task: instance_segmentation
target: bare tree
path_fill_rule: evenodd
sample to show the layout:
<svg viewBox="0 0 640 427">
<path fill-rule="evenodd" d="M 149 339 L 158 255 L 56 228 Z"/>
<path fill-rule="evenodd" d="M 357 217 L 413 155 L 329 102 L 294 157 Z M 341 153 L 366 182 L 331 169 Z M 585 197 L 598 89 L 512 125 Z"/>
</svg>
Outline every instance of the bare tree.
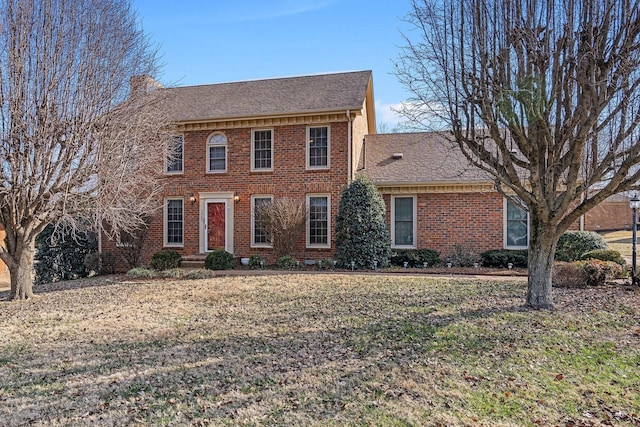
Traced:
<svg viewBox="0 0 640 427">
<path fill-rule="evenodd" d="M 269 203 L 265 203 L 257 208 L 255 214 L 256 223 L 259 227 L 260 231 L 266 235 L 267 239 L 272 245 L 274 250 L 278 256 L 290 255 L 292 254 L 296 244 L 305 230 L 307 211 L 305 200 L 286 197 L 276 199 Z"/>
<path fill-rule="evenodd" d="M 80 227 L 77 218 L 89 219 L 96 229 L 107 223 L 109 232 L 131 231 L 143 224 L 143 216 L 157 208 L 160 189 L 155 178 L 162 169 L 168 127 L 161 103 L 164 91 L 154 89 L 151 78 L 137 77 L 137 90 L 130 89 L 131 76 L 150 76 L 156 71 L 156 52 L 147 41 L 127 0 L 0 0 L 0 223 L 6 230 L 5 248 L 0 249 L 0 256 L 11 272 L 11 299 L 24 299 L 32 296 L 32 277 L 35 236 L 49 224 L 62 224 L 73 229 Z"/>
<path fill-rule="evenodd" d="M 414 96 L 403 112 L 415 123 L 424 125 L 434 117 L 437 126 L 444 122 L 451 131 L 446 135 L 466 156 L 472 165 L 485 171 L 494 179 L 497 190 L 528 208 L 530 220 L 529 278 L 526 305 L 537 308 L 552 308 L 551 271 L 556 244 L 560 235 L 583 215 L 610 195 L 637 188 L 639 175 L 640 146 L 637 142 L 640 113 L 640 19 L 637 0 L 565 0 L 534 1 L 512 0 L 413 0 L 408 20 L 415 25 L 415 32 L 405 36 L 406 44 L 397 63 L 397 76 Z"/>
</svg>

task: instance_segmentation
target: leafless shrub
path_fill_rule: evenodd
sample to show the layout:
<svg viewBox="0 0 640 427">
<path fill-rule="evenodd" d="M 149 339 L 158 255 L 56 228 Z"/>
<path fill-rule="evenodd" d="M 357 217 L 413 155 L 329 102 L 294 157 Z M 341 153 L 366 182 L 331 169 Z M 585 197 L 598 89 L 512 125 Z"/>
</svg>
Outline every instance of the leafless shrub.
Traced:
<svg viewBox="0 0 640 427">
<path fill-rule="evenodd" d="M 263 205 L 256 209 L 256 223 L 260 224 L 272 245 L 278 257 L 292 254 L 296 244 L 304 234 L 307 215 L 307 208 L 304 199 L 296 199 L 284 197 Z"/>
</svg>

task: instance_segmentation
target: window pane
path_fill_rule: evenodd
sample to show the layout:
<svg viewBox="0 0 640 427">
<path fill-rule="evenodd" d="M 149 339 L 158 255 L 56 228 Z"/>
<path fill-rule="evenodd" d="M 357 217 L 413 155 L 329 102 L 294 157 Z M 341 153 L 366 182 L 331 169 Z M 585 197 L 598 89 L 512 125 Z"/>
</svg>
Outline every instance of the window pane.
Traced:
<svg viewBox="0 0 640 427">
<path fill-rule="evenodd" d="M 254 169 L 270 169 L 272 165 L 272 136 L 270 130 L 263 131 L 254 131 Z"/>
<path fill-rule="evenodd" d="M 508 199 L 507 200 L 507 212 L 506 235 L 506 246 L 515 246 L 524 247 L 528 246 L 528 212 Z"/>
<path fill-rule="evenodd" d="M 209 170 L 222 170 L 222 171 L 226 170 L 226 147 L 222 146 L 213 146 L 209 148 L 209 154 L 210 160 Z"/>
<path fill-rule="evenodd" d="M 183 244 L 183 205 L 182 200 L 167 200 L 167 243 L 172 244 Z"/>
<path fill-rule="evenodd" d="M 309 128 L 309 166 L 313 167 L 316 166 L 328 166 L 328 127 L 316 127 L 314 128 Z"/>
<path fill-rule="evenodd" d="M 413 197 L 396 197 L 394 200 L 394 245 L 403 246 L 412 246 L 414 243 L 414 230 Z"/>
<path fill-rule="evenodd" d="M 328 238 L 329 234 L 328 225 L 328 198 L 323 196 L 324 197 L 309 197 L 309 244 L 328 244 Z"/>
<path fill-rule="evenodd" d="M 174 155 L 167 160 L 167 172 L 181 172 L 183 169 L 183 136 L 175 136 L 174 139 Z"/>
<path fill-rule="evenodd" d="M 254 198 L 254 244 L 270 244 L 266 231 L 264 222 L 260 216 L 259 208 L 271 202 L 271 198 Z"/>
</svg>

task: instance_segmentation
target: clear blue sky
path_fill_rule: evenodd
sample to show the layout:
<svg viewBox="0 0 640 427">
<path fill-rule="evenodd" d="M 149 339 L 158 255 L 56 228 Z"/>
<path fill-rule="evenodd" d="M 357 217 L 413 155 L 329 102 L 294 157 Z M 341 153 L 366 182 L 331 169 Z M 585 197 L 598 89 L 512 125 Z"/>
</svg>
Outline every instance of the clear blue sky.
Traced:
<svg viewBox="0 0 640 427">
<path fill-rule="evenodd" d="M 373 70 L 377 122 L 393 127 L 398 120 L 389 110 L 390 106 L 403 102 L 409 95 L 391 73 L 403 42 L 401 32 L 407 32 L 409 27 L 402 19 L 410 10 L 410 0 L 217 0 L 207 1 L 185 0 L 132 0 L 145 31 L 153 42 L 159 45 L 163 67 L 159 80 L 166 85 L 183 86 L 356 70 Z"/>
</svg>

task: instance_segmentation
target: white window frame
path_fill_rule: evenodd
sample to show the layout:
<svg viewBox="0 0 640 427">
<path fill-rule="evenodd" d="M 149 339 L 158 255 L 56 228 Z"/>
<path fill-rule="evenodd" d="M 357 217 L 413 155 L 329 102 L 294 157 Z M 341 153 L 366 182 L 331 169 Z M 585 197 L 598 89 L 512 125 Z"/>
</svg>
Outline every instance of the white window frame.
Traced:
<svg viewBox="0 0 640 427">
<path fill-rule="evenodd" d="M 185 227 L 185 205 L 183 197 L 168 197 L 164 199 L 163 218 L 163 245 L 166 247 L 184 247 Z M 170 201 L 174 201 L 177 200 L 181 202 L 182 212 L 182 234 L 181 243 L 168 242 L 168 205 Z"/>
<path fill-rule="evenodd" d="M 251 129 L 251 172 L 270 172 L 274 170 L 274 128 L 259 128 L 257 129 Z M 271 144 L 270 151 L 271 167 L 267 168 L 265 167 L 255 168 L 255 151 L 256 150 L 255 143 L 255 136 L 256 132 L 263 132 L 265 131 L 269 131 L 271 135 Z"/>
<path fill-rule="evenodd" d="M 319 125 L 307 126 L 306 131 L 306 170 L 326 170 L 330 169 L 331 161 L 331 126 L 327 124 L 325 125 Z M 321 128 L 323 127 L 327 128 L 327 164 L 324 166 L 310 166 L 310 155 L 311 145 L 310 132 L 311 128 Z"/>
<path fill-rule="evenodd" d="M 391 218 L 391 247 L 399 249 L 417 249 L 417 196 L 414 194 L 399 194 L 397 195 L 392 195 L 390 200 Z M 395 244 L 396 238 L 396 229 L 395 224 L 396 220 L 395 217 L 396 213 L 395 202 L 396 198 L 412 198 L 413 219 L 412 217 L 413 223 L 412 225 L 413 229 L 413 234 L 412 238 L 413 244 L 409 245 L 399 245 Z"/>
<path fill-rule="evenodd" d="M 228 169 L 228 139 L 224 133 L 220 132 L 214 132 L 207 137 L 206 150 L 206 172 L 209 174 L 215 174 L 226 173 Z M 210 169 L 210 147 L 224 147 L 225 155 L 225 169 Z M 217 143 L 211 143 L 211 140 L 217 135 L 222 135 L 225 140 L 225 144 Z"/>
<path fill-rule="evenodd" d="M 331 220 L 332 216 L 331 209 L 331 195 L 326 193 L 311 193 L 306 196 L 307 213 L 306 228 L 306 248 L 331 248 L 331 241 L 332 237 L 331 232 Z M 320 244 L 310 242 L 311 226 L 311 209 L 310 202 L 311 198 L 317 198 L 319 197 L 323 197 L 327 199 L 327 242 L 325 245 L 324 243 Z"/>
<path fill-rule="evenodd" d="M 172 138 L 175 139 L 180 138 L 181 142 L 181 150 L 182 148 L 180 163 L 180 171 L 169 171 L 170 162 L 167 155 L 165 158 L 165 174 L 170 175 L 184 175 L 184 155 L 185 151 L 184 150 L 185 146 L 184 141 L 184 135 L 180 134 L 181 135 L 173 135 Z"/>
<path fill-rule="evenodd" d="M 273 202 L 273 195 L 252 195 L 251 198 L 251 242 L 250 247 L 255 248 L 271 248 L 273 247 L 271 243 L 256 243 L 255 240 L 255 199 L 269 199 Z"/>
<path fill-rule="evenodd" d="M 503 249 L 511 249 L 515 250 L 528 249 L 528 245 L 530 241 L 530 229 L 531 231 L 530 222 L 530 217 L 529 212 L 525 209 L 527 213 L 527 245 L 523 246 L 518 246 L 508 245 L 507 232 L 508 234 L 508 227 L 507 206 L 509 202 L 509 198 L 503 198 Z"/>
</svg>

